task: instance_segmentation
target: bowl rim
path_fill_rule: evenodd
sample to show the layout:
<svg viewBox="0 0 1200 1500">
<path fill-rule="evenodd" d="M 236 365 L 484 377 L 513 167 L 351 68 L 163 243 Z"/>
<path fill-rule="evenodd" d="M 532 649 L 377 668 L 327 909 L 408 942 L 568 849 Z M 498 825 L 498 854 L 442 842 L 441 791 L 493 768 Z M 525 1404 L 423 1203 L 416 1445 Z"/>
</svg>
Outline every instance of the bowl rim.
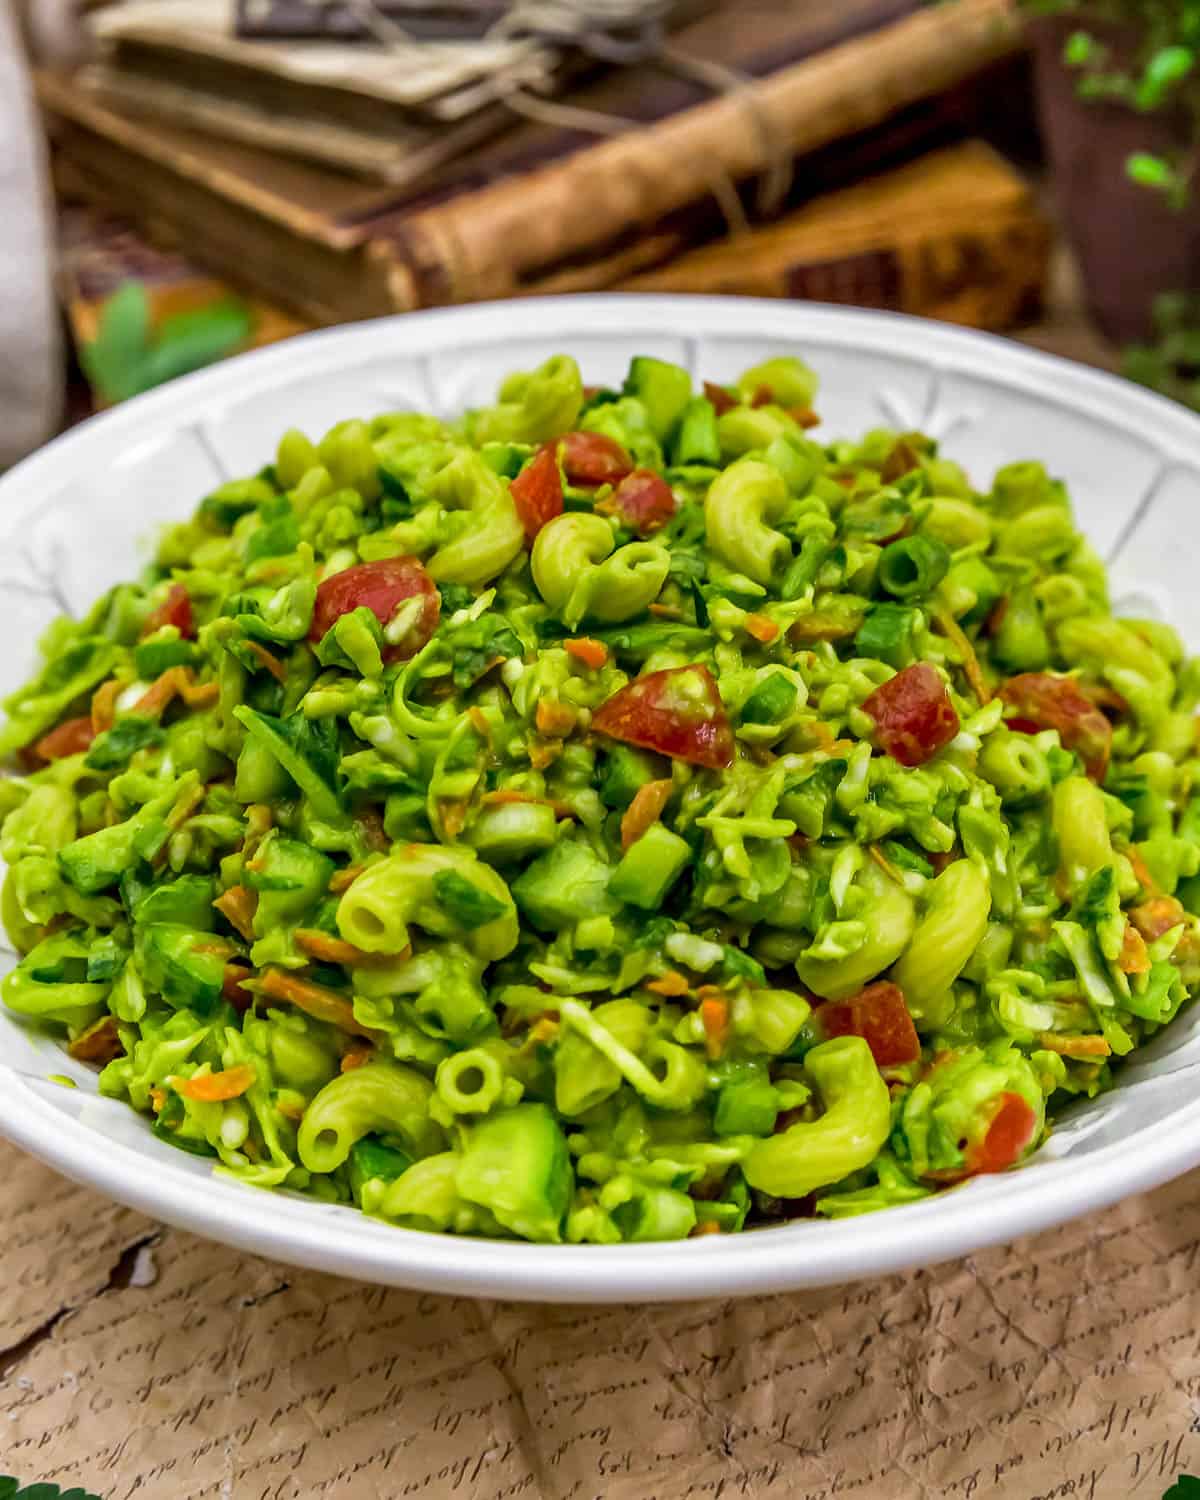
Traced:
<svg viewBox="0 0 1200 1500">
<path fill-rule="evenodd" d="M 945 1260 L 1040 1230 L 1151 1188 L 1200 1163 L 1200 1099 L 1088 1155 L 1087 1163 L 1037 1158 L 1011 1175 L 967 1184 L 927 1200 L 860 1219 L 796 1224 L 727 1237 L 623 1246 L 546 1246 L 404 1230 L 365 1219 L 354 1210 L 258 1189 L 156 1160 L 150 1172 L 144 1153 L 93 1126 L 71 1121 L 31 1075 L 0 1061 L 0 1133 L 74 1180 L 160 1220 L 258 1254 L 340 1275 L 423 1290 L 519 1300 L 601 1303 L 757 1295 L 845 1282 Z M 469 341 L 499 343 L 516 317 L 521 339 L 622 332 L 633 342 L 641 333 L 676 336 L 694 347 L 706 337 L 840 345 L 852 354 L 899 353 L 938 373 L 958 371 L 1065 405 L 1095 421 L 1110 417 L 1156 446 L 1164 463 L 1200 464 L 1200 419 L 1176 404 L 1108 373 L 989 334 L 890 312 L 753 298 L 600 293 L 434 309 L 305 333 L 179 379 L 78 424 L 0 477 L 0 517 L 10 535 L 56 480 L 58 488 L 90 460 L 135 452 L 171 426 L 197 427 L 226 402 L 263 384 L 339 367 L 346 353 L 378 356 L 393 341 L 397 354 L 445 355 Z"/>
</svg>

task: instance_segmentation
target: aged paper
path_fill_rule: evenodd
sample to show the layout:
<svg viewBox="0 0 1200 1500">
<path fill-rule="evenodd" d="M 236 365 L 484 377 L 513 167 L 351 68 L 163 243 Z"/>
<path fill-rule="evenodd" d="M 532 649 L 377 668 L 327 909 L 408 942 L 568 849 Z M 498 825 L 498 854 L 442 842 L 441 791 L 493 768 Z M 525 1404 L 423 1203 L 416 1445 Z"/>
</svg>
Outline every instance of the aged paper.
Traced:
<svg viewBox="0 0 1200 1500">
<path fill-rule="evenodd" d="M 410 1496 L 479 1500 L 731 1500 L 735 1497 L 823 1500 L 845 1495 L 900 1500 L 1005 1496 L 1015 1500 L 1158 1500 L 1178 1473 L 1200 1470 L 1200 1174 L 1068 1228 L 929 1271 L 831 1290 L 752 1301 L 625 1309 L 551 1308 L 465 1301 L 375 1288 L 272 1264 L 152 1224 L 96 1198 L 7 1147 L 0 1147 L 8 1227 L 0 1258 L 6 1292 L 0 1411 L 0 1473 L 89 1487 L 106 1499 L 389 1500 Z"/>
</svg>

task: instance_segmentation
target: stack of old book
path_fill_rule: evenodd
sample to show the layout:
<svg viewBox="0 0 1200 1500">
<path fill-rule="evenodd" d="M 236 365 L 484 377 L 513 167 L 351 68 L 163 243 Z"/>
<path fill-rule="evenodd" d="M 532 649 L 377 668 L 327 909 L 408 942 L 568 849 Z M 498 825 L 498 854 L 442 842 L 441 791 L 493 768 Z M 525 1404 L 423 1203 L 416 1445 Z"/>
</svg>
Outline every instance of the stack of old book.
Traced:
<svg viewBox="0 0 1200 1500">
<path fill-rule="evenodd" d="M 81 70 L 39 75 L 61 198 L 72 205 L 64 260 L 71 307 L 86 324 L 109 285 L 135 263 L 143 280 L 171 285 L 170 301 L 194 295 L 180 286 L 220 278 L 283 312 L 262 322 L 265 337 L 298 327 L 483 298 L 605 288 L 731 292 L 852 302 L 918 312 L 997 329 L 1034 308 L 1046 273 L 1049 233 L 1023 177 L 975 133 L 991 102 L 1010 93 L 1020 40 L 1013 0 L 962 0 L 936 7 L 906 0 L 726 0 L 645 7 L 651 25 L 520 28 L 504 24 L 506 5 L 484 0 L 112 0 L 91 12 L 96 48 Z M 558 9 L 587 17 L 610 7 L 564 4 Z"/>
</svg>

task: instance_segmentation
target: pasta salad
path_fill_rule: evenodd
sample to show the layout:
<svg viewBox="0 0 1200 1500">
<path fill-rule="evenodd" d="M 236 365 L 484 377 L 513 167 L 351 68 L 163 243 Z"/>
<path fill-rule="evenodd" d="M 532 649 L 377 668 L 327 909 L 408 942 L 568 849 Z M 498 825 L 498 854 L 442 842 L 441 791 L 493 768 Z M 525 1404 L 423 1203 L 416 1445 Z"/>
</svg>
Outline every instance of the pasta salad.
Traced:
<svg viewBox="0 0 1200 1500">
<path fill-rule="evenodd" d="M 21 958 L 0 986 L 7 1007 L 62 1034 L 72 1057 L 99 1068 L 99 1091 L 145 1114 L 157 1136 L 247 1184 L 303 1192 L 411 1228 L 571 1244 L 665 1240 L 907 1204 L 1026 1159 L 1061 1106 L 1109 1087 L 1116 1064 L 1170 1022 L 1200 981 L 1200 795 L 1193 792 L 1200 671 L 1166 625 L 1112 616 L 1103 567 L 1075 527 L 1067 491 L 1036 461 L 1009 463 L 981 491 L 920 432 L 817 439 L 817 376 L 797 358 L 775 358 L 698 393 L 683 368 L 638 356 L 620 389 L 585 387 L 575 360 L 562 354 L 503 382 L 497 403 L 450 423 L 414 411 L 340 422 L 318 441 L 289 430 L 262 472 L 220 486 L 159 539 L 151 567 L 45 633 L 38 674 L 8 700 L 0 739 L 4 925 Z"/>
</svg>

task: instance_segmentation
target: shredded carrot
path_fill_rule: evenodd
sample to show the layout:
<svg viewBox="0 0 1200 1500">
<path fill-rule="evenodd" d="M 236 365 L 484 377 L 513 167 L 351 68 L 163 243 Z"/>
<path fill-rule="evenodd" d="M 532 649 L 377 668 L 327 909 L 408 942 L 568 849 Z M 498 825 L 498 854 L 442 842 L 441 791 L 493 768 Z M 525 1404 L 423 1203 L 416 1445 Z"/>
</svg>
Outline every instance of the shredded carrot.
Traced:
<svg viewBox="0 0 1200 1500">
<path fill-rule="evenodd" d="M 268 968 L 258 982 L 259 991 L 267 998 L 291 1004 L 317 1019 L 328 1022 L 349 1033 L 375 1039 L 377 1034 L 357 1021 L 350 1003 L 336 991 L 275 968 Z"/>
<path fill-rule="evenodd" d="M 439 816 L 443 831 L 447 837 L 453 839 L 461 832 L 467 821 L 468 803 L 465 799 L 444 799 L 438 801 Z"/>
<path fill-rule="evenodd" d="M 1119 958 L 1119 968 L 1126 974 L 1141 974 L 1150 972 L 1151 966 L 1144 937 L 1132 924 L 1127 922 L 1124 933 L 1122 948 Z"/>
<path fill-rule="evenodd" d="M 719 1225 L 713 1220 L 707 1220 L 696 1224 L 689 1233 L 689 1238 L 697 1238 L 712 1235 L 718 1235 L 722 1232 Z"/>
<path fill-rule="evenodd" d="M 124 1050 L 120 1039 L 117 1020 L 113 1015 L 107 1015 L 89 1026 L 71 1042 L 67 1050 L 70 1057 L 83 1062 L 99 1064 L 106 1063 L 121 1055 Z"/>
<path fill-rule="evenodd" d="M 481 802 L 486 805 L 499 805 L 520 803 L 550 806 L 558 819 L 575 817 L 574 810 L 562 801 L 529 793 L 516 789 L 496 789 L 483 794 Z"/>
<path fill-rule="evenodd" d="M 254 940 L 253 920 L 257 905 L 257 895 L 244 886 L 238 884 L 231 887 L 211 903 L 229 922 L 240 935 L 249 942 Z"/>
<path fill-rule="evenodd" d="M 889 878 L 898 884 L 904 884 L 901 874 L 887 858 L 879 847 L 880 846 L 872 844 L 868 851 L 870 855 Z"/>
<path fill-rule="evenodd" d="M 561 754 L 562 746 L 560 742 L 546 744 L 535 744 L 529 747 L 529 757 L 531 767 L 536 770 L 546 770 Z"/>
<path fill-rule="evenodd" d="M 122 690 L 122 684 L 115 678 L 102 683 L 91 699 L 91 716 L 93 729 L 98 734 L 112 727 L 115 720 L 115 703 Z"/>
<path fill-rule="evenodd" d="M 564 640 L 563 645 L 565 651 L 591 669 L 598 670 L 604 667 L 608 659 L 608 648 L 601 642 L 592 638 L 584 637 Z"/>
<path fill-rule="evenodd" d="M 257 1075 L 253 1065 L 241 1064 L 220 1072 L 189 1078 L 173 1077 L 168 1080 L 177 1093 L 188 1099 L 198 1102 L 223 1102 L 242 1096 L 255 1082 Z"/>
<path fill-rule="evenodd" d="M 348 866 L 344 869 L 336 871 L 330 878 L 328 884 L 328 890 L 334 894 L 340 894 L 350 887 L 353 883 L 364 871 L 366 866 L 360 864 Z"/>
<path fill-rule="evenodd" d="M 246 811 L 247 830 L 248 836 L 263 837 L 269 832 L 273 824 L 272 810 L 268 804 L 253 803 L 247 806 Z"/>
<path fill-rule="evenodd" d="M 982 706 L 991 701 L 992 695 L 984 677 L 974 647 L 953 616 L 947 611 L 940 611 L 935 614 L 935 619 L 943 633 L 957 648 L 962 658 L 962 668 L 972 690 Z"/>
<path fill-rule="evenodd" d="M 226 939 L 214 935 L 201 942 L 195 943 L 192 950 L 195 954 L 225 958 L 231 958 L 234 953 L 233 947 Z"/>
<path fill-rule="evenodd" d="M 706 1051 L 711 1060 L 716 1060 L 721 1056 L 728 1038 L 730 1015 L 729 1003 L 723 998 L 706 997 L 701 1000 L 699 1011 L 705 1034 Z M 699 993 L 716 987 L 705 986 Z"/>
<path fill-rule="evenodd" d="M 653 603 L 648 606 L 649 612 L 659 618 L 678 620 L 683 618 L 682 611 L 676 606 Z"/>
<path fill-rule="evenodd" d="M 568 705 L 549 700 L 540 700 L 536 706 L 535 721 L 538 732 L 550 738 L 563 738 L 574 728 L 578 717 L 576 711 Z"/>
<path fill-rule="evenodd" d="M 1009 608 L 1009 596 L 1003 596 L 992 607 L 982 627 L 984 634 L 991 637 L 997 634 L 1006 618 Z"/>
<path fill-rule="evenodd" d="M 202 803 L 208 789 L 202 785 L 194 788 L 179 801 L 171 810 L 165 820 L 167 827 L 173 832 L 178 830 L 191 816 L 197 807 Z M 163 855 L 167 851 L 164 846 Z"/>
<path fill-rule="evenodd" d="M 556 1013 L 541 1015 L 531 1027 L 528 1034 L 527 1043 L 535 1045 L 551 1041 L 557 1035 L 560 1028 L 560 1022 Z"/>
<path fill-rule="evenodd" d="M 655 993 L 670 998 L 677 997 L 687 994 L 690 987 L 685 977 L 677 971 L 669 970 L 665 975 L 646 983 L 645 988 Z"/>
<path fill-rule="evenodd" d="M 166 1102 L 166 1090 L 158 1086 L 153 1086 L 148 1091 L 150 1100 L 154 1113 L 160 1113 Z"/>
<path fill-rule="evenodd" d="M 1158 894 L 1158 887 L 1143 858 L 1134 846 L 1130 845 L 1125 853 L 1135 876 L 1141 887 L 1153 896 Z"/>
<path fill-rule="evenodd" d="M 278 658 L 259 642 L 247 640 L 243 643 L 251 655 L 281 684 L 286 682 L 287 676 L 286 666 Z"/>
<path fill-rule="evenodd" d="M 377 961 L 378 956 L 366 952 L 342 939 L 315 929 L 297 929 L 294 934 L 296 945 L 309 956 L 321 962 L 354 966 Z"/>
<path fill-rule="evenodd" d="M 1143 938 L 1152 942 L 1186 920 L 1186 912 L 1177 898 L 1172 896 L 1157 896 L 1130 909 L 1129 918 Z"/>
<path fill-rule="evenodd" d="M 490 741 L 491 735 L 491 726 L 483 710 L 476 705 L 472 705 L 467 711 L 469 719 L 477 734 L 486 741 Z"/>
<path fill-rule="evenodd" d="M 1039 1045 L 1046 1050 L 1068 1058 L 1077 1059 L 1102 1058 L 1110 1055 L 1111 1049 L 1104 1037 L 1097 1035 L 1062 1036 L 1051 1033 L 1044 1033 L 1039 1036 Z"/>
<path fill-rule="evenodd" d="M 774 621 L 763 615 L 756 613 L 749 613 L 743 623 L 746 630 L 753 638 L 764 644 L 768 644 L 778 638 L 780 631 L 779 625 Z"/>
<path fill-rule="evenodd" d="M 352 1045 L 343 1056 L 340 1063 L 339 1072 L 346 1073 L 358 1069 L 371 1060 L 375 1050 L 370 1046 L 362 1046 Z"/>
<path fill-rule="evenodd" d="M 180 696 L 189 708 L 210 707 L 220 697 L 217 683 L 195 684 L 191 668 L 183 666 L 176 666 L 165 670 L 133 707 L 134 713 L 152 717 L 164 711 L 176 696 Z"/>
<path fill-rule="evenodd" d="M 669 778 L 643 784 L 638 790 L 622 817 L 620 828 L 622 849 L 627 850 L 660 818 L 672 794 L 674 782 Z"/>
</svg>

